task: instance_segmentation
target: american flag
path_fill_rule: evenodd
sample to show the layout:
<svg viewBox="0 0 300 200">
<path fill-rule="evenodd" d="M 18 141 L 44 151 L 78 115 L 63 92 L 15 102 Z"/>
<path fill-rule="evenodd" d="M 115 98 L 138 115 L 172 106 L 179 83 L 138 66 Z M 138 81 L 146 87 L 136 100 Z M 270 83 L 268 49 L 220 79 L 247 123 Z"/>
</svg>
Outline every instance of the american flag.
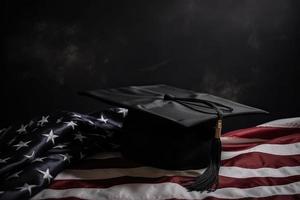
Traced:
<svg viewBox="0 0 300 200">
<path fill-rule="evenodd" d="M 176 171 L 164 170 L 141 165 L 127 161 L 118 153 L 104 153 L 95 155 L 61 172 L 54 180 L 50 187 L 37 194 L 33 199 L 98 199 L 131 200 L 176 199 L 294 199 L 300 199 L 300 118 L 292 118 L 294 119 L 281 120 L 251 128 L 234 131 L 223 135 L 222 140 L 223 144 L 222 161 L 222 165 L 220 171 L 220 182 L 219 189 L 213 192 L 189 192 L 182 186 L 187 182 L 191 181 L 203 170 L 190 170 Z"/>
<path fill-rule="evenodd" d="M 157 199 L 252 199 L 300 199 L 300 118 L 294 118 L 275 121 L 251 128 L 238 130 L 224 134 L 222 138 L 223 149 L 222 154 L 222 165 L 220 171 L 220 181 L 219 188 L 213 192 L 190 192 L 183 186 L 193 180 L 205 170 L 182 170 L 178 171 L 158 169 L 129 161 L 124 158 L 117 152 L 118 146 L 114 137 L 121 126 L 121 118 L 126 116 L 126 111 L 118 108 L 108 112 L 89 115 L 67 112 L 42 117 L 15 128 L 9 127 L 1 130 L 1 140 L 8 143 L 1 143 L 0 166 L 1 181 L 0 186 L 0 199 L 59 199 L 63 200 L 70 199 L 94 199 L 135 200 L 144 199 L 148 200 Z M 17 167 L 16 163 L 22 167 Z"/>
<path fill-rule="evenodd" d="M 71 112 L 62 111 L 49 115 L 42 116 L 39 118 L 31 120 L 26 123 L 0 129 L 0 199 L 6 200 L 13 199 L 28 199 L 48 186 L 53 180 L 56 175 L 71 164 L 82 160 L 87 156 L 96 152 L 102 152 L 116 150 L 118 149 L 117 136 L 122 125 L 122 120 L 125 116 L 126 110 L 119 108 L 114 108 L 104 112 L 87 115 Z"/>
</svg>

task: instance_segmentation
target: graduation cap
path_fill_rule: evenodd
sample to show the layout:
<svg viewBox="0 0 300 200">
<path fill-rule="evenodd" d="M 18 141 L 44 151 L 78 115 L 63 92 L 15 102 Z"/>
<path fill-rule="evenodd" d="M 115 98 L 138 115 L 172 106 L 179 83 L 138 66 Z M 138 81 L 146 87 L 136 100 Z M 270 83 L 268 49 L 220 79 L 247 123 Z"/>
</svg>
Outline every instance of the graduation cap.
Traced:
<svg viewBox="0 0 300 200">
<path fill-rule="evenodd" d="M 222 121 L 224 117 L 247 114 L 258 114 L 267 113 L 266 111 L 241 104 L 222 98 L 205 93 L 201 93 L 159 84 L 161 85 L 133 86 L 109 89 L 102 89 L 84 92 L 81 94 L 93 97 L 110 104 L 128 109 L 128 114 L 125 119 L 123 126 L 123 132 L 121 142 L 121 147 L 123 155 L 128 158 L 145 164 L 161 168 L 170 169 L 195 169 L 208 167 L 193 183 L 186 186 L 189 190 L 195 190 L 199 191 L 210 190 L 217 188 L 221 156 L 221 143 L 220 139 L 222 128 Z"/>
</svg>

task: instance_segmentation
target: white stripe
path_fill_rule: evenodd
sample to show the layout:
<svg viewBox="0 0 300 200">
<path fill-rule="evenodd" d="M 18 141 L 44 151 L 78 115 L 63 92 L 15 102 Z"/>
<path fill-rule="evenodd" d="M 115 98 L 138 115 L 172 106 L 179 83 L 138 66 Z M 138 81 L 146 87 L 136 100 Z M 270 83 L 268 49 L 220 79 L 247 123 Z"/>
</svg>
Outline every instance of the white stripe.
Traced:
<svg viewBox="0 0 300 200">
<path fill-rule="evenodd" d="M 137 177 L 155 178 L 165 176 L 184 176 L 193 177 L 197 176 L 202 173 L 205 169 L 193 170 L 184 170 L 178 171 L 158 169 L 159 168 L 143 167 L 138 167 L 136 168 L 125 168 L 98 169 L 80 170 L 65 170 L 56 176 L 55 180 L 82 180 L 80 179 L 89 180 L 95 180 L 115 178 L 124 176 Z M 295 167 L 283 167 L 275 169 L 273 168 L 266 168 L 250 169 L 238 167 L 221 167 L 220 170 L 219 175 L 234 178 L 264 177 L 287 177 L 291 176 L 300 175 L 300 165 Z"/>
<path fill-rule="evenodd" d="M 251 138 L 247 138 L 231 137 L 221 137 L 222 144 L 235 144 L 246 143 L 250 143 L 263 142 L 268 141 L 267 139 Z"/>
<path fill-rule="evenodd" d="M 276 120 L 259 125 L 256 127 L 272 127 L 276 128 L 274 127 L 283 128 L 300 128 L 300 117 L 295 117 L 297 118 L 289 118 Z"/>
<path fill-rule="evenodd" d="M 74 197 L 91 200 L 97 199 L 108 200 L 114 199 L 115 200 L 134 200 L 141 199 L 145 200 L 178 198 L 179 199 L 203 199 L 207 197 L 211 197 L 228 199 L 251 198 L 259 198 L 272 196 L 277 195 L 295 195 L 300 193 L 300 182 L 296 182 L 284 185 L 266 186 L 261 186 L 241 189 L 237 188 L 225 188 L 219 189 L 214 192 L 207 193 L 207 192 L 199 193 L 201 192 L 189 192 L 183 187 L 175 183 L 144 184 L 132 184 L 116 185 L 106 189 L 94 188 L 66 189 L 62 190 L 46 189 L 36 195 L 31 199 L 35 200 L 40 199 L 55 198 L 59 198 Z"/>
<path fill-rule="evenodd" d="M 291 167 L 271 168 L 264 168 L 252 169 L 237 167 L 221 167 L 220 170 L 219 175 L 228 177 L 233 178 L 242 178 L 261 177 L 287 177 L 291 176 L 300 175 L 300 166 L 295 166 L 297 167 Z"/>
<path fill-rule="evenodd" d="M 296 143 L 286 144 L 264 144 L 255 146 L 255 147 L 244 150 L 238 151 L 222 151 L 222 160 L 224 160 L 232 158 L 242 154 L 250 153 L 255 152 L 265 153 L 275 155 L 299 155 L 300 153 L 300 142 Z"/>
</svg>

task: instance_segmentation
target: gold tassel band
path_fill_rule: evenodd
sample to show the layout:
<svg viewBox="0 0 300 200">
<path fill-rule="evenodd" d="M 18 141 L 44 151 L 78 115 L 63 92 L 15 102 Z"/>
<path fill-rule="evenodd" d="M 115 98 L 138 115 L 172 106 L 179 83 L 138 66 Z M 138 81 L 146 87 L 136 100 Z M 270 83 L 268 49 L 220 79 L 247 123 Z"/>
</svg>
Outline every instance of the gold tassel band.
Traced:
<svg viewBox="0 0 300 200">
<path fill-rule="evenodd" d="M 216 124 L 215 133 L 215 138 L 220 138 L 221 137 L 222 127 L 222 120 L 220 119 L 218 119 Z"/>
</svg>

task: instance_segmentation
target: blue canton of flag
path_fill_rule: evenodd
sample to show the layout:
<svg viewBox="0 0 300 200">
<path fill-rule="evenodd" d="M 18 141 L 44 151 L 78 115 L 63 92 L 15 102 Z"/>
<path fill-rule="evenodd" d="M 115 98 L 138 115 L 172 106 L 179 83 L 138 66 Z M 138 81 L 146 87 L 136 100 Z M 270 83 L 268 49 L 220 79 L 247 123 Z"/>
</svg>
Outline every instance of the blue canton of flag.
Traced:
<svg viewBox="0 0 300 200">
<path fill-rule="evenodd" d="M 77 161 L 82 160 L 87 156 L 93 153 L 105 151 L 117 151 L 119 146 L 118 143 L 118 134 L 122 124 L 122 120 L 126 115 L 125 110 L 120 108 L 114 108 L 103 112 L 87 115 L 71 112 L 62 111 L 51 115 L 42 116 L 41 118 L 32 120 L 25 124 L 21 124 L 15 127 L 12 126 L 0 129 L 0 199 L 28 199 L 40 191 L 48 186 L 56 175 L 71 164 Z"/>
</svg>

